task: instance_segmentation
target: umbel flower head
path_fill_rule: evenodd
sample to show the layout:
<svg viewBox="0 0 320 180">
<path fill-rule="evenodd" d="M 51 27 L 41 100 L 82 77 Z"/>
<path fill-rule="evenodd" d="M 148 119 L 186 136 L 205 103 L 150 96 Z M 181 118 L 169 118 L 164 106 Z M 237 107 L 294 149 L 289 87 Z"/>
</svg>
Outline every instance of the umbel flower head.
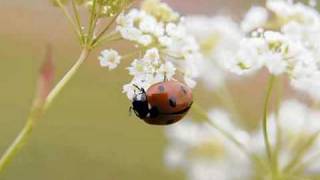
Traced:
<svg viewBox="0 0 320 180">
<path fill-rule="evenodd" d="M 186 30 L 183 19 L 166 4 L 161 2 L 158 0 L 145 0 L 142 4 L 140 9 L 132 9 L 127 13 L 120 14 L 116 21 L 117 23 L 116 30 L 119 34 L 121 39 L 127 40 L 135 45 L 135 53 L 139 55 L 137 59 L 133 60 L 129 68 L 128 66 L 129 74 L 134 77 L 131 82 L 123 87 L 123 92 L 127 94 L 128 98 L 132 99 L 137 87 L 148 89 L 152 84 L 166 80 L 170 80 L 175 78 L 179 79 L 181 77 L 188 86 L 193 87 L 197 84 L 194 79 L 198 73 L 195 65 L 196 61 L 201 59 L 201 56 L 198 45 L 193 36 L 190 35 Z M 115 64 L 106 62 L 113 61 L 110 57 L 102 54 L 100 57 L 100 62 L 105 62 L 106 67 L 113 69 Z M 103 52 L 108 52 L 108 50 Z"/>
<path fill-rule="evenodd" d="M 95 11 L 96 16 L 100 18 L 103 17 L 110 17 L 114 16 L 118 13 L 122 11 L 124 6 L 132 2 L 132 0 L 96 0 L 95 2 L 97 7 L 95 8 L 96 12 Z M 78 5 L 81 6 L 83 5 L 84 6 L 91 11 L 92 11 L 93 1 L 95 0 L 72 0 L 73 1 Z M 59 4 L 65 5 L 71 1 L 71 0 L 55 0 L 51 0 L 55 6 L 59 6 Z"/>
<path fill-rule="evenodd" d="M 320 14 L 313 6 L 309 6 L 301 3 L 295 3 L 283 0 L 268 0 L 265 7 L 254 7 L 250 10 L 241 24 L 244 33 L 248 34 L 240 42 L 240 47 L 234 57 L 225 62 L 225 68 L 239 75 L 247 74 L 251 74 L 265 67 L 272 75 L 280 75 L 284 74 L 290 77 L 292 86 L 308 93 L 318 100 L 320 99 L 320 58 L 320 48 L 319 44 L 320 38 Z"/>
<path fill-rule="evenodd" d="M 199 80 L 202 80 L 204 85 L 210 90 L 216 90 L 224 85 L 225 82 L 230 75 L 224 67 L 226 61 L 230 61 L 234 56 L 240 47 L 239 43 L 244 36 L 244 34 L 238 24 L 230 18 L 222 16 L 207 17 L 203 15 L 193 15 L 185 18 L 185 23 L 187 28 L 187 32 L 193 35 L 198 43 L 203 59 L 198 61 L 197 65 L 199 70 Z"/>
</svg>

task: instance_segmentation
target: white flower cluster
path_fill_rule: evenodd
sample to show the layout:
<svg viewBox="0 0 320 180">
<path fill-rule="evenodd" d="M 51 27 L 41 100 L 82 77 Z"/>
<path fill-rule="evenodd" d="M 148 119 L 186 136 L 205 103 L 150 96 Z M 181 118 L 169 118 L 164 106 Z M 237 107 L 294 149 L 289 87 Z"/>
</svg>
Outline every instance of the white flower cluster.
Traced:
<svg viewBox="0 0 320 180">
<path fill-rule="evenodd" d="M 242 24 L 243 31 L 248 33 L 253 31 L 249 37 L 244 38 L 240 43 L 240 47 L 235 57 L 226 63 L 226 66 L 229 70 L 238 74 L 246 74 L 254 72 L 264 67 L 268 69 L 270 73 L 276 75 L 286 74 L 291 78 L 291 83 L 295 88 L 306 91 L 314 97 L 320 99 L 320 48 L 320 13 L 314 8 L 301 3 L 292 3 L 282 0 L 268 0 L 266 4 L 266 8 L 262 7 L 255 7 L 250 10 Z M 263 30 L 265 29 L 274 29 L 272 30 Z M 265 13 L 270 11 L 270 14 Z"/>
<path fill-rule="evenodd" d="M 249 75 L 255 73 L 263 68 L 267 68 L 271 74 L 278 75 L 286 74 L 290 77 L 292 86 L 297 89 L 305 91 L 310 94 L 316 99 L 320 100 L 320 35 L 320 14 L 314 7 L 314 2 L 310 2 L 311 6 L 300 3 L 295 3 L 284 0 L 268 0 L 265 7 L 255 6 L 249 10 L 240 23 L 236 23 L 229 18 L 220 16 L 213 17 L 197 16 L 193 16 L 186 18 L 187 31 L 195 37 L 200 46 L 200 50 L 203 56 L 203 61 L 199 61 L 200 77 L 210 89 L 219 88 L 230 75 L 225 73 L 231 72 L 237 75 Z"/>
<path fill-rule="evenodd" d="M 235 54 L 239 48 L 239 43 L 244 36 L 240 29 L 239 25 L 230 18 L 222 16 L 211 17 L 207 17 L 200 15 L 192 16 L 186 18 L 185 22 L 186 22 L 187 31 L 193 35 L 196 39 L 200 46 L 200 51 L 202 54 L 203 60 L 198 62 L 199 72 L 200 72 L 199 77 L 203 81 L 205 86 L 212 90 L 219 88 L 223 85 L 227 77 L 227 72 L 224 66 L 225 62 L 226 62 L 233 58 Z"/>
<path fill-rule="evenodd" d="M 142 9 L 132 9 L 126 14 L 122 14 L 118 17 L 116 30 L 118 31 L 123 39 L 133 42 L 140 56 L 132 62 L 131 66 L 128 68 L 129 72 L 133 77 L 132 81 L 123 87 L 123 92 L 127 94 L 129 99 L 132 99 L 135 91 L 135 86 L 146 89 L 152 84 L 166 80 L 177 78 L 176 75 L 182 75 L 185 83 L 192 88 L 197 84 L 194 79 L 198 74 L 196 63 L 201 57 L 198 45 L 194 38 L 187 32 L 182 18 L 165 4 L 157 0 L 145 0 L 142 5 Z M 114 67 L 115 63 L 110 63 L 110 68 Z M 99 60 L 103 62 L 110 60 Z M 102 63 L 105 65 L 109 65 L 108 63 Z"/>
<path fill-rule="evenodd" d="M 236 146 L 229 141 L 210 125 L 206 123 L 198 123 L 186 120 L 185 121 L 167 128 L 166 130 L 166 134 L 169 140 L 169 145 L 167 148 L 165 155 L 165 162 L 170 169 L 174 169 L 178 168 L 183 169 L 187 174 L 189 180 L 211 180 L 215 179 L 224 180 L 236 180 L 249 179 L 252 175 L 252 169 L 250 161 Z M 240 142 L 247 143 L 249 139 L 249 137 L 247 133 L 236 128 L 231 122 L 230 118 L 226 112 L 217 109 L 210 112 L 210 117 L 217 123 L 227 130 L 233 132 L 235 136 Z M 230 173 L 230 169 L 232 169 L 232 173 Z"/>
<path fill-rule="evenodd" d="M 264 179 L 270 175 L 263 165 L 259 166 L 248 157 L 226 138 L 208 124 L 190 121 L 185 121 L 181 123 L 167 128 L 166 134 L 169 140 L 169 144 L 165 154 L 165 162 L 170 169 L 175 168 L 179 168 L 185 170 L 190 180 L 209 180 L 218 179 L 222 180 L 249 179 Z M 311 109 L 304 104 L 296 100 L 287 100 L 282 103 L 278 113 L 270 113 L 268 122 L 271 145 L 277 152 L 279 157 L 279 167 L 284 174 L 289 179 L 305 179 L 309 177 L 320 173 L 320 154 L 318 150 L 320 146 L 320 139 L 319 135 L 320 123 L 320 111 Z M 225 112 L 220 110 L 214 110 L 209 113 L 211 120 L 218 124 L 225 130 L 232 133 L 235 138 L 244 145 L 249 152 L 261 159 L 262 162 L 267 162 L 265 154 L 265 146 L 263 136 L 262 129 L 258 129 L 256 132 L 252 133 L 238 129 L 233 125 L 229 115 Z M 232 173 L 229 172 L 232 168 Z"/>
</svg>

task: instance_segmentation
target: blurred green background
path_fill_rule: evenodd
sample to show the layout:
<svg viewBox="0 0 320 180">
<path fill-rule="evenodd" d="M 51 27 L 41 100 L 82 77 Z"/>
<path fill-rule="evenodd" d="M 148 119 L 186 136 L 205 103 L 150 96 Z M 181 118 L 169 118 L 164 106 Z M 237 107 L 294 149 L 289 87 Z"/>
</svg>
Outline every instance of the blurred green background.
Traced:
<svg viewBox="0 0 320 180">
<path fill-rule="evenodd" d="M 121 92 L 122 85 L 131 79 L 125 69 L 127 63 L 125 61 L 116 71 L 109 71 L 100 67 L 97 60 L 97 53 L 94 53 L 89 59 L 80 72 L 62 92 L 44 118 L 39 121 L 28 143 L 0 177 L 1 180 L 123 180 L 131 179 L 138 180 L 149 179 L 158 180 L 173 180 L 185 179 L 181 172 L 168 170 L 163 164 L 163 155 L 166 142 L 163 131 L 163 127 L 152 127 L 143 123 L 133 116 L 129 116 L 128 110 L 130 103 Z M 45 46 L 49 43 L 53 45 L 54 57 L 56 65 L 56 80 L 58 80 L 77 58 L 79 53 L 79 47 L 69 27 L 60 10 L 52 7 L 46 0 L 0 0 L 0 152 L 2 153 L 14 138 L 24 124 L 34 94 L 38 70 L 45 53 Z M 167 0 L 168 3 L 184 14 L 204 13 L 211 14 L 228 14 L 238 19 L 251 2 L 247 0 Z M 200 95 L 201 87 L 197 88 L 196 95 L 203 104 L 208 104 L 206 95 Z M 121 50 L 122 44 L 114 44 L 111 46 Z"/>
</svg>

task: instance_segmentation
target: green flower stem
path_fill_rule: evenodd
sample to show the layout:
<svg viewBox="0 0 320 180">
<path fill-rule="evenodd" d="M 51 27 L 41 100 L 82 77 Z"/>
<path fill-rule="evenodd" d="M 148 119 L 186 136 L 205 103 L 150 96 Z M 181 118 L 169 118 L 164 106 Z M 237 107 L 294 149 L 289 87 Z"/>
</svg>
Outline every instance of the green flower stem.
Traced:
<svg viewBox="0 0 320 180">
<path fill-rule="evenodd" d="M 77 26 L 74 21 L 74 20 L 67 9 L 66 8 L 62 3 L 61 0 L 56 0 L 56 1 L 58 5 L 61 9 L 63 13 L 68 20 L 68 21 L 72 27 L 73 29 L 79 37 L 80 41 L 82 38 L 82 36 L 80 32 L 80 28 L 79 30 Z"/>
<path fill-rule="evenodd" d="M 281 77 L 275 80 L 275 84 L 277 85 L 275 89 L 276 89 L 276 103 L 275 107 L 276 111 L 276 117 L 275 121 L 276 125 L 276 142 L 274 151 L 273 156 L 273 160 L 275 165 L 275 169 L 279 169 L 279 162 L 278 162 L 280 150 L 281 150 L 282 142 L 282 129 L 280 125 L 279 118 L 279 112 L 281 104 L 283 97 L 283 83 Z M 278 171 L 278 177 L 282 177 L 282 172 Z"/>
<path fill-rule="evenodd" d="M 25 144 L 28 138 L 32 131 L 34 124 L 34 122 L 41 114 L 39 110 L 41 109 L 33 108 L 31 111 L 26 123 L 23 128 L 18 135 L 11 145 L 9 147 L 2 156 L 0 160 L 0 172 L 2 172 L 6 166 L 14 157 L 17 153 L 20 148 Z"/>
<path fill-rule="evenodd" d="M 268 113 L 270 101 L 274 84 L 275 80 L 275 76 L 271 76 L 269 80 L 268 87 L 266 94 L 265 101 L 264 99 L 263 116 L 263 133 L 266 150 L 267 155 L 272 173 L 273 179 L 277 179 L 278 169 L 277 160 L 274 160 L 274 158 L 272 154 L 272 151 L 269 138 L 268 131 Z"/>
<path fill-rule="evenodd" d="M 106 33 L 116 20 L 120 14 L 119 12 L 116 16 L 112 17 L 112 19 L 106 26 L 98 35 L 93 41 L 92 44 L 94 47 L 96 44 L 102 36 Z"/>
<path fill-rule="evenodd" d="M 34 104 L 28 117 L 25 125 L 11 145 L 9 147 L 2 156 L 0 160 L 0 173 L 3 171 L 6 166 L 15 156 L 27 141 L 31 134 L 35 124 L 43 115 L 49 107 L 53 101 L 65 86 L 76 73 L 79 69 L 82 63 L 88 58 L 89 52 L 90 52 L 88 48 L 84 48 L 82 51 L 80 56 L 76 63 L 73 66 L 58 83 L 52 90 L 44 101 L 44 102 L 40 104 L 36 103 Z"/>
<path fill-rule="evenodd" d="M 79 69 L 83 63 L 88 57 L 90 53 L 90 50 L 87 48 L 83 48 L 82 52 L 81 52 L 80 56 L 76 62 L 72 67 L 64 76 L 52 90 L 47 97 L 45 102 L 44 105 L 44 110 L 45 110 L 50 106 L 52 102 L 60 92 L 63 88 L 70 80 L 76 73 Z"/>
<path fill-rule="evenodd" d="M 291 173 L 298 164 L 299 166 L 299 164 L 303 158 L 306 152 L 313 146 L 315 142 L 318 138 L 320 134 L 320 131 L 319 131 L 315 133 L 310 137 L 302 145 L 297 151 L 296 155 L 293 158 L 284 169 L 284 172 L 287 173 Z"/>
<path fill-rule="evenodd" d="M 291 169 L 297 171 L 298 171 L 302 170 L 307 167 L 311 166 L 313 163 L 317 163 L 319 161 L 320 157 L 320 152 L 319 152 L 315 154 L 309 158 L 302 162 L 300 162 Z"/>
<path fill-rule="evenodd" d="M 72 7 L 73 11 L 76 21 L 77 28 L 79 32 L 80 40 L 81 45 L 84 45 L 85 41 L 84 39 L 84 35 L 83 28 L 81 23 L 81 19 L 77 5 L 75 1 L 76 0 L 72 0 Z"/>
<path fill-rule="evenodd" d="M 97 7 L 97 0 L 93 0 L 92 2 L 92 6 L 91 13 L 89 20 L 88 38 L 86 43 L 90 43 L 91 44 L 93 40 L 95 27 L 96 27 L 97 17 L 96 9 Z"/>
</svg>

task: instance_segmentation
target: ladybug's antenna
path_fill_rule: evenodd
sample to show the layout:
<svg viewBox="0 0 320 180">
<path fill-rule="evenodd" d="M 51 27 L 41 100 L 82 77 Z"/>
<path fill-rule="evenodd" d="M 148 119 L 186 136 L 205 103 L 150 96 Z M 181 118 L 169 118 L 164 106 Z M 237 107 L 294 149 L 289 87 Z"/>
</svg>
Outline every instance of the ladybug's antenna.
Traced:
<svg viewBox="0 0 320 180">
<path fill-rule="evenodd" d="M 137 89 L 143 94 L 147 93 L 146 92 L 144 88 L 141 88 L 135 84 L 132 85 Z"/>
<path fill-rule="evenodd" d="M 164 82 L 169 80 L 167 78 L 167 73 L 164 73 Z"/>
<path fill-rule="evenodd" d="M 138 86 L 136 84 L 132 84 L 135 88 L 141 91 L 143 90 Z"/>
</svg>

